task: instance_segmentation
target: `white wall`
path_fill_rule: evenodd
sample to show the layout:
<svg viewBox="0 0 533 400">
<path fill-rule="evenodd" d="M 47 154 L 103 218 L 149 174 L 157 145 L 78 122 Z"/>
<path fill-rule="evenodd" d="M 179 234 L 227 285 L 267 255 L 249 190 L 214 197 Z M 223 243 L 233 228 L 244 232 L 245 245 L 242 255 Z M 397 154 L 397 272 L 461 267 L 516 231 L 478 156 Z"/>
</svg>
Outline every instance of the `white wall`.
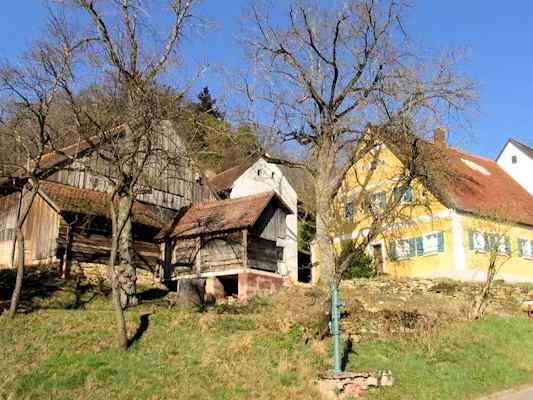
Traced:
<svg viewBox="0 0 533 400">
<path fill-rule="evenodd" d="M 501 167 L 522 186 L 531 194 L 533 195 L 533 179 L 532 175 L 533 169 L 533 160 L 525 154 L 511 142 L 508 142 L 505 147 L 500 156 L 497 160 L 497 164 Z M 517 156 L 517 164 L 512 163 L 512 156 Z"/>
<path fill-rule="evenodd" d="M 285 248 L 284 255 L 284 262 L 280 262 L 278 266 L 281 274 L 290 277 L 296 281 L 298 277 L 298 254 L 297 231 L 297 194 L 276 164 L 269 163 L 262 159 L 260 159 L 249 168 L 234 182 L 230 197 L 235 198 L 270 191 L 275 191 L 288 206 L 292 210 L 293 214 L 286 216 L 286 239 L 278 239 L 278 246 L 282 246 Z"/>
</svg>

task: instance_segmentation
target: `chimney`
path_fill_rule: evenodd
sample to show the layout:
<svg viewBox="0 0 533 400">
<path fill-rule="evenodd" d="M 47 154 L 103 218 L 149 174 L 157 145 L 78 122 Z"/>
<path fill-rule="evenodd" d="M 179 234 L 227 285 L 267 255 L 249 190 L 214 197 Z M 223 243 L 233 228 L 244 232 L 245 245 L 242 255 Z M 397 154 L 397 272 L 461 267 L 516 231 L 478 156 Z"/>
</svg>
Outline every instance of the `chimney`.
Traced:
<svg viewBox="0 0 533 400">
<path fill-rule="evenodd" d="M 433 133 L 433 141 L 435 144 L 444 145 L 446 144 L 446 131 L 444 128 L 440 127 L 438 128 L 436 128 Z"/>
</svg>

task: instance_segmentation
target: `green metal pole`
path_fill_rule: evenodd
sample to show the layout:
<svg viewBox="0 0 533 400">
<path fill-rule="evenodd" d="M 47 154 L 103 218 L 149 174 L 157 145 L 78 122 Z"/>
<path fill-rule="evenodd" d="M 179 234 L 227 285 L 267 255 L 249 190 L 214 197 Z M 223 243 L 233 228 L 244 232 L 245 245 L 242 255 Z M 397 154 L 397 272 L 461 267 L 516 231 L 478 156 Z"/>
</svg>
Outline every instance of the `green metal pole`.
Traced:
<svg viewBox="0 0 533 400">
<path fill-rule="evenodd" d="M 340 341 L 340 325 L 339 327 L 340 313 L 339 294 L 337 285 L 334 282 L 331 287 L 331 313 L 332 319 L 331 328 L 333 340 L 334 350 L 334 369 L 335 373 L 340 373 L 341 371 Z"/>
</svg>

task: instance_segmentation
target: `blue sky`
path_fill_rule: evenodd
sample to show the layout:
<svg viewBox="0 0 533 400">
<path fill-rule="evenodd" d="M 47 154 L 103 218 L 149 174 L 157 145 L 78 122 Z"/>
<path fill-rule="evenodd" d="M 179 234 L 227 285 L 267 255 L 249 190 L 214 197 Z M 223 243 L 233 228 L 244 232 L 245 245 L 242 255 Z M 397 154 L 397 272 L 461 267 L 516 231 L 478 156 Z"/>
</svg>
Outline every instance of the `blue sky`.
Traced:
<svg viewBox="0 0 533 400">
<path fill-rule="evenodd" d="M 533 89 L 533 1 L 519 0 L 509 3 L 492 0 L 419 0 L 411 12 L 407 21 L 408 29 L 414 38 L 428 48 L 437 50 L 452 47 L 466 48 L 469 56 L 468 62 L 464 66 L 465 72 L 480 85 L 479 112 L 471 120 L 472 126 L 463 145 L 466 150 L 493 159 L 509 136 L 528 144 L 533 145 Z M 203 38 L 183 48 L 188 58 L 200 61 L 208 60 L 210 65 L 240 66 L 242 54 L 234 39 L 239 33 L 239 23 L 246 0 L 206 0 L 199 11 L 216 25 Z M 45 12 L 40 0 L 3 1 L 0 16 L 0 57 L 14 57 L 38 34 L 44 23 Z M 208 71 L 198 83 L 199 88 L 208 84 L 215 96 L 221 95 L 222 85 L 218 82 L 219 76 Z"/>
</svg>

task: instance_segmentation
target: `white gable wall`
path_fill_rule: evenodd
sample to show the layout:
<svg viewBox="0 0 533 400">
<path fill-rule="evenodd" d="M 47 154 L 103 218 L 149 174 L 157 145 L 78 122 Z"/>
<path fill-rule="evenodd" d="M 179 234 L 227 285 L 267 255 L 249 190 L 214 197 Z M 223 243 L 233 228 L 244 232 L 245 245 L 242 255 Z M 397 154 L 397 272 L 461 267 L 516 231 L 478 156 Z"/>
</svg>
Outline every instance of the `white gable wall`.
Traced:
<svg viewBox="0 0 533 400">
<path fill-rule="evenodd" d="M 533 180 L 532 176 L 533 168 L 533 160 L 512 143 L 508 142 L 501 153 L 497 160 L 497 164 L 530 193 L 533 195 Z M 516 162 L 514 165 L 511 158 L 516 155 Z"/>
<path fill-rule="evenodd" d="M 278 246 L 282 246 L 285 248 L 284 255 L 284 261 L 279 263 L 278 267 L 281 274 L 290 277 L 296 281 L 298 276 L 298 255 L 297 232 L 297 194 L 287 180 L 278 166 L 267 162 L 263 159 L 260 159 L 249 168 L 234 182 L 232 190 L 230 194 L 230 198 L 236 198 L 269 191 L 275 191 L 288 206 L 292 210 L 293 214 L 286 216 L 286 239 L 278 239 Z"/>
</svg>

